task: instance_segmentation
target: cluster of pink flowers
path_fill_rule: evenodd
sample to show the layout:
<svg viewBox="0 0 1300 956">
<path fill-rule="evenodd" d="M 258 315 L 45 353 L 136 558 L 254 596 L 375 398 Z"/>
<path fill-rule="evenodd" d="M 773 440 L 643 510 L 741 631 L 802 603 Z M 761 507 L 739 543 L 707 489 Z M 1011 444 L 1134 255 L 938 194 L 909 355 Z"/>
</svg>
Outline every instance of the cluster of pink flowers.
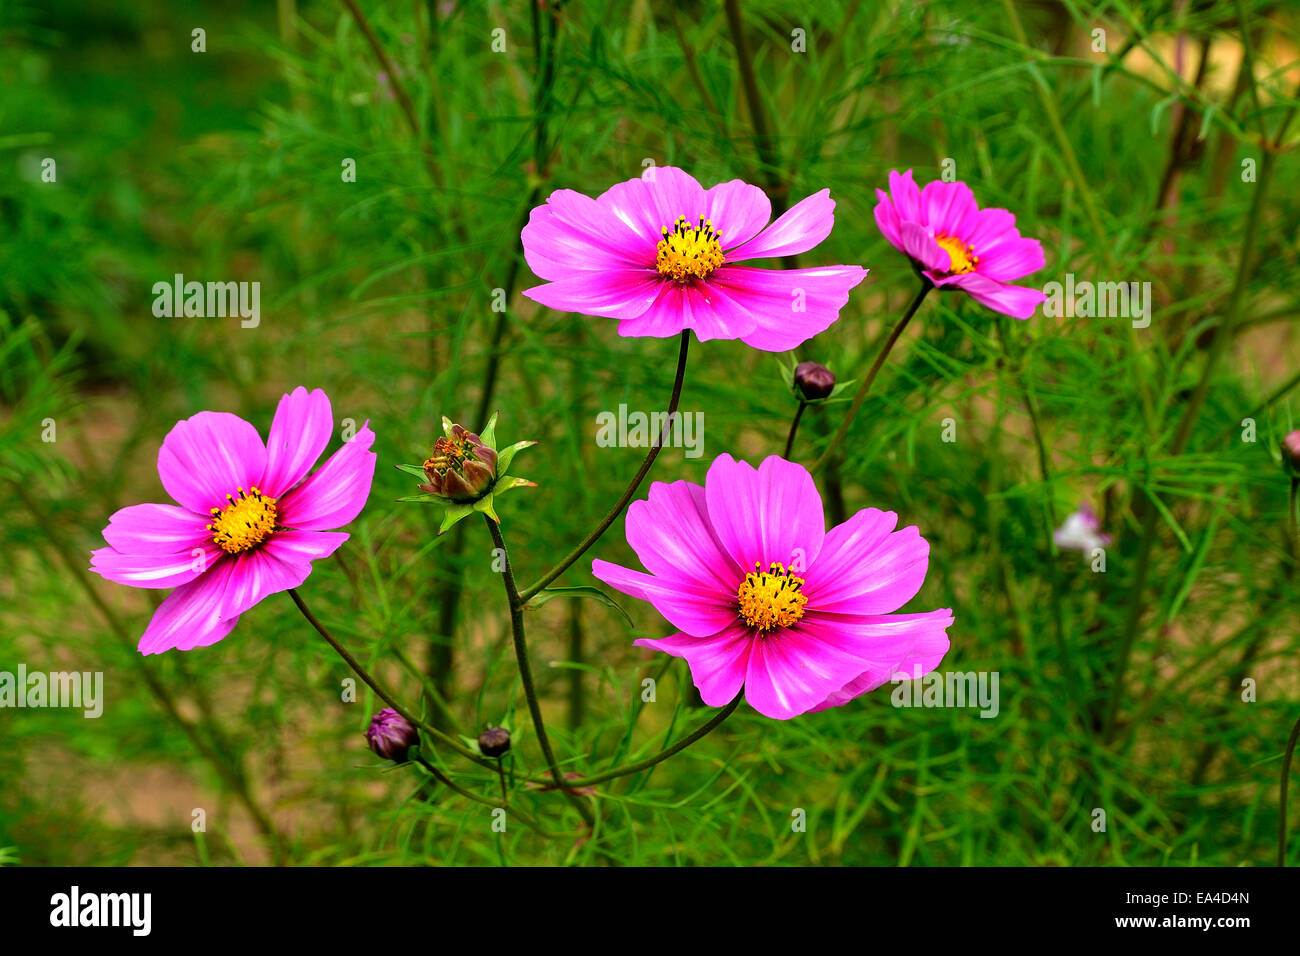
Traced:
<svg viewBox="0 0 1300 956">
<path fill-rule="evenodd" d="M 685 659 L 705 703 L 722 707 L 741 694 L 760 714 L 781 719 L 846 703 L 902 673 L 913 677 L 933 671 L 947 651 L 951 609 L 898 613 L 925 581 L 930 546 L 914 526 L 899 528 L 895 513 L 867 507 L 828 532 L 813 476 L 803 466 L 772 455 L 755 468 L 724 453 L 713 461 L 704 483 L 655 483 L 626 513 L 626 538 L 646 572 L 596 560 L 593 575 L 621 592 L 649 602 L 678 632 L 634 643 Z M 534 210 L 521 236 L 527 264 L 544 282 L 523 293 L 544 307 L 615 319 L 619 336 L 667 337 L 690 330 L 699 340 L 736 339 L 764 351 L 789 351 L 832 325 L 868 271 L 857 264 L 765 269 L 750 262 L 807 253 L 830 235 L 836 204 L 823 188 L 775 219 L 764 190 L 735 179 L 706 189 L 681 169 L 662 166 L 593 197 L 560 189 Z M 142 654 L 209 646 L 229 634 L 240 616 L 266 596 L 301 586 L 315 560 L 331 555 L 349 536 L 337 530 L 357 517 L 369 496 L 376 460 L 368 423 L 310 476 L 334 429 L 330 403 L 323 391 L 298 388 L 281 399 L 265 443 L 252 425 L 231 414 L 206 411 L 178 423 L 164 441 L 157 460 L 161 483 L 176 504 L 139 504 L 115 512 L 103 533 L 107 546 L 92 554 L 92 569 L 111 581 L 142 588 L 173 588 L 139 640 Z M 1024 320 L 1045 296 L 1010 282 L 1044 267 L 1040 242 L 1020 236 L 1011 212 L 979 208 L 965 183 L 932 182 L 920 190 L 909 173 L 889 175 L 889 193 L 880 191 L 874 218 L 886 240 L 909 258 L 928 288 L 959 290 L 989 308 Z M 406 744 L 404 720 L 394 714 L 370 736 Z"/>
</svg>

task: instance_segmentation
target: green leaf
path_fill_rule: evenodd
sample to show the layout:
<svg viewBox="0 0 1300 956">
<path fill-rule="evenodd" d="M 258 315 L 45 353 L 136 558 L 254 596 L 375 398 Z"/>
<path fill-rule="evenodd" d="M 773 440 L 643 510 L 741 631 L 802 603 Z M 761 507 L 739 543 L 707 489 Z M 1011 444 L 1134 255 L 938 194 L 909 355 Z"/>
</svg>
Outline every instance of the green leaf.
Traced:
<svg viewBox="0 0 1300 956">
<path fill-rule="evenodd" d="M 578 586 L 572 587 L 547 588 L 539 592 L 526 603 L 528 607 L 539 607 L 553 598 L 587 598 L 595 600 L 617 611 L 622 617 L 629 627 L 634 626 L 631 618 L 621 606 L 601 590 L 591 586 Z"/>
<path fill-rule="evenodd" d="M 421 466 L 415 465 L 398 464 L 394 467 L 400 471 L 411 476 L 419 478 L 422 482 L 428 480 Z"/>
</svg>

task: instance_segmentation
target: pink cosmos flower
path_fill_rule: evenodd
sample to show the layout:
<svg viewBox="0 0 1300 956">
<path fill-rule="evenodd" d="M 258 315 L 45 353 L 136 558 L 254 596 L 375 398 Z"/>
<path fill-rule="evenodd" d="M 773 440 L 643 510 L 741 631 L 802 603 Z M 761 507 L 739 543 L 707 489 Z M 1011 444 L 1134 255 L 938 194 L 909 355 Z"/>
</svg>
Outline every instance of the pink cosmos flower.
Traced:
<svg viewBox="0 0 1300 956">
<path fill-rule="evenodd" d="M 890 194 L 877 189 L 879 201 L 873 212 L 878 226 L 891 245 L 911 258 L 924 277 L 937 287 L 959 289 L 987 307 L 1019 319 L 1027 319 L 1047 296 L 1039 290 L 1008 283 L 1043 268 L 1045 260 L 1040 241 L 1021 237 L 1015 226 L 1015 215 L 1004 209 L 980 209 L 966 183 L 934 181 L 919 190 L 909 171 L 901 175 L 892 171 L 889 175 Z"/>
<path fill-rule="evenodd" d="M 138 504 L 116 511 L 103 533 L 108 546 L 92 553 L 92 570 L 111 581 L 141 588 L 177 588 L 160 604 L 137 647 L 143 655 L 208 646 L 226 637 L 242 614 L 270 594 L 299 586 L 309 575 L 312 561 L 331 555 L 350 535 L 330 530 L 352 522 L 367 501 L 376 464 L 368 422 L 312 475 L 306 476 L 329 442 L 333 427 L 331 403 L 323 391 L 299 387 L 281 398 L 265 445 L 253 425 L 230 413 L 205 411 L 177 423 L 165 438 L 158 456 L 158 473 L 164 489 L 178 504 Z"/>
<path fill-rule="evenodd" d="M 545 283 L 522 293 L 547 308 L 616 318 L 621 337 L 670 337 L 690 328 L 700 340 L 737 338 L 756 349 L 787 351 L 830 326 L 867 269 L 842 265 L 792 270 L 761 269 L 736 263 L 805 252 L 822 242 L 832 230 L 835 204 L 826 188 L 800 202 L 769 226 L 772 205 L 762 190 L 736 179 L 706 189 L 680 168 L 654 167 L 649 176 L 618 183 L 594 199 L 573 190 L 557 190 L 533 211 L 521 235 L 528 265 Z"/>
<path fill-rule="evenodd" d="M 647 500 L 632 503 L 626 518 L 627 540 L 650 574 L 595 560 L 594 575 L 619 591 L 651 603 L 680 633 L 661 639 L 639 639 L 634 643 L 686 659 L 704 702 L 719 707 L 733 700 L 743 686 L 747 702 L 765 716 L 782 719 L 843 704 L 891 679 L 897 672 L 926 674 L 937 666 L 950 645 L 945 630 L 954 620 L 950 609 L 904 614 L 892 613 L 917 594 L 927 571 L 929 547 L 914 526 L 895 531 L 896 513 L 862 509 L 844 523 L 826 532 L 821 498 L 807 469 L 776 456 L 768 457 L 757 470 L 724 454 L 713 461 L 703 487 L 690 482 L 653 483 Z"/>
</svg>

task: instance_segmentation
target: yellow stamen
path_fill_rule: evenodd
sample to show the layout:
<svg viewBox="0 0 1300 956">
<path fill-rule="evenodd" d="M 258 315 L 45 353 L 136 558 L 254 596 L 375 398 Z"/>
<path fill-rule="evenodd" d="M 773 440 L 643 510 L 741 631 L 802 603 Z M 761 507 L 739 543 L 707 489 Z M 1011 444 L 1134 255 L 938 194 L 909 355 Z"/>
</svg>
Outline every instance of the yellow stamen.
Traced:
<svg viewBox="0 0 1300 956">
<path fill-rule="evenodd" d="M 238 497 L 226 494 L 229 504 L 224 508 L 214 508 L 210 511 L 215 520 L 206 526 L 212 533 L 213 541 L 223 550 L 231 554 L 236 554 L 252 549 L 264 541 L 276 528 L 277 514 L 276 499 L 264 496 L 256 487 L 251 487 L 247 493 L 241 486 L 238 490 Z"/>
<path fill-rule="evenodd" d="M 662 230 L 664 238 L 658 243 L 656 265 L 659 273 L 680 283 L 705 278 L 726 261 L 721 246 L 721 233 L 713 228 L 712 222 L 700 216 L 697 224 L 692 225 L 684 216 L 679 216 L 671 230 L 665 226 Z"/>
<path fill-rule="evenodd" d="M 760 563 L 756 562 L 754 571 L 746 575 L 738 590 L 739 614 L 745 624 L 765 633 L 779 627 L 789 627 L 802 619 L 807 598 L 802 592 L 803 579 L 791 573 L 781 563 L 770 563 L 767 571 L 762 571 Z"/>
<path fill-rule="evenodd" d="M 979 261 L 978 257 L 974 255 L 973 245 L 962 243 L 959 239 L 945 235 L 935 236 L 936 242 L 950 255 L 950 266 L 948 272 L 952 274 L 962 274 L 974 271 Z"/>
</svg>

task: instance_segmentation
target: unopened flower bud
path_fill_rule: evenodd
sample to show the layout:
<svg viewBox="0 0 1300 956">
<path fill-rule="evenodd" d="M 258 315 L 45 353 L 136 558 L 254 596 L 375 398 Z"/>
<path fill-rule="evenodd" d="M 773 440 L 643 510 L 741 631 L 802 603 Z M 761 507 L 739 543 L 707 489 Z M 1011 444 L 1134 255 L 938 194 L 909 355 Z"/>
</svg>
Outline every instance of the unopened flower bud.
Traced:
<svg viewBox="0 0 1300 956">
<path fill-rule="evenodd" d="M 497 452 L 482 441 L 480 437 L 458 424 L 449 426 L 447 436 L 436 440 L 433 453 L 423 464 L 423 470 L 428 482 L 419 486 L 422 491 L 458 502 L 471 502 L 483 497 L 491 489 L 496 477 Z"/>
<path fill-rule="evenodd" d="M 801 362 L 796 368 L 794 375 L 794 382 L 796 390 L 805 400 L 812 401 L 823 399 L 829 396 L 833 390 L 835 383 L 835 375 L 823 365 L 809 361 Z"/>
<path fill-rule="evenodd" d="M 1281 441 L 1281 450 L 1283 461 L 1293 473 L 1300 474 L 1300 430 L 1289 432 Z"/>
<path fill-rule="evenodd" d="M 409 749 L 418 743 L 418 736 L 415 727 L 395 710 L 390 708 L 385 708 L 374 715 L 366 732 L 367 741 L 372 751 L 382 758 L 402 762 L 406 759 Z"/>
<path fill-rule="evenodd" d="M 500 727 L 493 727 L 482 732 L 478 738 L 479 749 L 487 757 L 499 757 L 503 755 L 511 748 L 511 735 L 507 729 Z"/>
</svg>

